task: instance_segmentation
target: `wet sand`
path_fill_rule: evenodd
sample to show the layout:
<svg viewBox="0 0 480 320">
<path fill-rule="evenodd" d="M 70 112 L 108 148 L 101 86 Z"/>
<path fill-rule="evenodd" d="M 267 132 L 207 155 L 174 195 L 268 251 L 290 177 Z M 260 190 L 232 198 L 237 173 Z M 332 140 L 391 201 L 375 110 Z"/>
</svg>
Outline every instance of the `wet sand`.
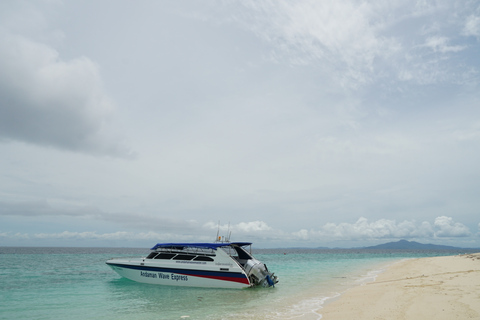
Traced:
<svg viewBox="0 0 480 320">
<path fill-rule="evenodd" d="M 348 320 L 355 319 L 359 320 L 390 319 L 420 320 L 431 319 L 439 320 L 446 319 L 480 319 L 480 253 L 453 256 L 425 258 L 405 260 L 394 264 L 378 276 L 375 282 L 352 288 L 346 292 L 337 300 L 327 304 L 317 312 L 322 315 L 322 319 Z"/>
</svg>

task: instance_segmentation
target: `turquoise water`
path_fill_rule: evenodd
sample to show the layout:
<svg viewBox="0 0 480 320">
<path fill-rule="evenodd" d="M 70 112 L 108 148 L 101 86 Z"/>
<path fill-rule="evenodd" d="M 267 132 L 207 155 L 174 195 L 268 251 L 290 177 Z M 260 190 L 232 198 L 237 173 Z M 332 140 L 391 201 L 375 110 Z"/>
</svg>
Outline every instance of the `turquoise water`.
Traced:
<svg viewBox="0 0 480 320">
<path fill-rule="evenodd" d="M 122 278 L 106 265 L 105 261 L 113 257 L 138 257 L 148 255 L 148 249 L 107 248 L 18 248 L 0 247 L 0 319 L 252 319 L 320 319 L 322 305 L 347 289 L 366 281 L 373 281 L 376 274 L 391 263 L 406 258 L 459 254 L 455 251 L 443 252 L 374 251 L 362 250 L 308 250 L 294 249 L 256 250 L 253 254 L 279 276 L 280 282 L 273 288 L 245 289 L 241 290 L 192 288 L 158 286 L 138 283 Z"/>
</svg>

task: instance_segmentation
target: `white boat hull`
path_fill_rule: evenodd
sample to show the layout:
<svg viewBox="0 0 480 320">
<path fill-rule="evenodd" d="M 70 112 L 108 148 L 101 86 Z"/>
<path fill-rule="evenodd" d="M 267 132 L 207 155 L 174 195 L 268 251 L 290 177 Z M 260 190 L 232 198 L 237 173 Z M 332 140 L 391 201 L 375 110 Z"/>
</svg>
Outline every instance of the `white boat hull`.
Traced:
<svg viewBox="0 0 480 320">
<path fill-rule="evenodd" d="M 121 276 L 134 281 L 151 284 L 177 286 L 200 287 L 223 288 L 246 288 L 251 286 L 250 282 L 245 273 L 241 272 L 217 271 L 213 271 L 193 269 L 187 269 L 167 268 L 155 266 L 147 266 L 139 264 L 123 264 L 117 261 L 111 260 L 106 262 L 111 268 Z"/>
</svg>

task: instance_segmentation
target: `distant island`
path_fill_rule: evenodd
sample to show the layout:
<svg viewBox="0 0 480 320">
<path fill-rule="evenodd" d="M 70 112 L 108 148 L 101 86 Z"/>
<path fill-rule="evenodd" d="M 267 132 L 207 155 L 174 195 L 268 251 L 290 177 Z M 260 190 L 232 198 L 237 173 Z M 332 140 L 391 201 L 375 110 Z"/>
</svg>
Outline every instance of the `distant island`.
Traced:
<svg viewBox="0 0 480 320">
<path fill-rule="evenodd" d="M 396 249 L 419 250 L 449 250 L 468 249 L 466 248 L 462 248 L 450 246 L 430 244 L 424 244 L 413 241 L 401 240 L 396 242 L 391 242 L 374 246 L 364 247 L 364 249 Z"/>
</svg>

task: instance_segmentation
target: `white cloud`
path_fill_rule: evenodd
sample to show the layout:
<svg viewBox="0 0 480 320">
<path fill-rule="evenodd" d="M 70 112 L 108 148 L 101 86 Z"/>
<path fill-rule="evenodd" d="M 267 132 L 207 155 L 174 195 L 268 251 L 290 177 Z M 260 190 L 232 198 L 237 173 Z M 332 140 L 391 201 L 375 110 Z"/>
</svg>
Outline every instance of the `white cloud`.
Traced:
<svg viewBox="0 0 480 320">
<path fill-rule="evenodd" d="M 11 239 L 22 239 L 26 240 L 30 239 L 30 235 L 27 233 L 16 233 L 12 234 L 11 232 L 0 232 L 0 238 Z"/>
<path fill-rule="evenodd" d="M 181 234 L 197 234 L 198 222 L 191 220 L 178 219 L 160 214 L 148 214 L 141 212 L 110 212 L 104 211 L 96 207 L 75 202 L 67 201 L 60 201 L 57 199 L 43 199 L 31 201 L 0 201 L 0 216 L 6 216 L 19 218 L 23 217 L 27 219 L 32 217 L 55 221 L 65 219 L 70 221 L 75 224 L 83 220 L 94 220 L 96 224 L 105 222 L 110 223 L 127 228 L 131 228 L 139 230 L 151 230 L 152 225 L 158 226 L 154 229 L 159 232 L 172 232 L 177 231 Z"/>
<path fill-rule="evenodd" d="M 425 222 L 418 226 L 416 225 L 414 221 L 405 221 L 398 223 L 394 220 L 382 219 L 376 221 L 370 222 L 365 218 L 361 217 L 354 224 L 346 223 L 342 223 L 336 224 L 332 223 L 328 223 L 321 227 L 317 234 L 319 237 L 334 237 L 338 239 L 374 239 L 397 238 L 427 237 L 433 234 L 432 228 L 429 223 Z"/>
<path fill-rule="evenodd" d="M 227 232 L 230 231 L 241 234 L 246 233 L 253 233 L 258 232 L 269 231 L 273 229 L 262 221 L 253 221 L 249 222 L 242 222 L 235 224 L 229 225 L 231 224 L 226 224 L 220 225 L 213 222 L 207 222 L 202 226 L 207 229 L 212 229 L 216 230 L 217 229 L 223 232 Z"/>
<path fill-rule="evenodd" d="M 0 138 L 19 141 L 65 149 L 97 154 L 107 154 L 117 156 L 129 156 L 129 151 L 124 148 L 117 139 L 109 136 L 106 124 L 113 113 L 114 105 L 104 91 L 98 65 L 86 57 L 81 57 L 68 61 L 61 60 L 58 52 L 50 46 L 29 39 L 22 36 L 9 33 L 0 28 L 0 102 Z"/>
<path fill-rule="evenodd" d="M 233 19 L 273 46 L 272 59 L 283 63 L 287 61 L 292 64 L 312 66 L 327 74 L 331 81 L 344 87 L 354 89 L 380 81 L 396 79 L 423 84 L 450 81 L 459 82 L 471 69 L 460 64 L 450 69 L 451 58 L 447 54 L 463 52 L 469 47 L 462 43 L 463 39 L 455 39 L 460 43 L 452 46 L 449 35 L 461 33 L 458 26 L 464 23 L 465 13 L 475 5 L 467 3 L 458 6 L 447 2 L 437 2 L 429 4 L 416 1 L 395 1 L 387 3 L 344 0 L 331 2 L 309 0 L 293 1 L 257 1 L 241 2 L 251 14 L 242 11 Z M 470 15 L 463 32 L 472 35 L 479 33 L 478 18 Z M 441 56 L 431 56 L 432 50 Z M 439 19 L 447 19 L 442 23 L 438 23 Z"/>
<path fill-rule="evenodd" d="M 87 241 L 94 240 L 107 241 L 156 241 L 163 242 L 179 241 L 200 242 L 213 240 L 211 231 L 219 228 L 221 235 L 229 236 L 221 233 L 231 231 L 235 239 L 242 239 L 248 236 L 248 240 L 273 241 L 284 246 L 292 241 L 297 242 L 317 244 L 334 241 L 373 241 L 377 240 L 392 241 L 403 239 L 414 239 L 426 242 L 435 238 L 458 237 L 466 237 L 472 235 L 466 226 L 460 223 L 455 223 L 451 217 L 442 216 L 436 218 L 433 226 L 427 221 L 418 224 L 414 221 L 403 221 L 398 224 L 395 220 L 381 219 L 371 222 L 361 216 L 355 223 L 327 223 L 317 230 L 313 229 L 301 229 L 295 232 L 287 233 L 281 230 L 275 230 L 262 221 L 242 222 L 232 225 L 224 224 L 219 226 L 213 222 L 206 222 L 202 228 L 197 228 L 189 233 L 183 232 L 176 233 L 167 231 L 163 232 L 151 231 L 142 232 L 120 231 L 109 233 L 99 233 L 95 231 L 78 232 L 66 231 L 58 233 L 36 233 L 32 234 L 20 233 L 0 232 L 0 237 L 7 239 L 27 240 L 31 239 L 46 240 L 55 240 L 55 239 Z"/>
<path fill-rule="evenodd" d="M 471 36 L 480 37 L 480 17 L 475 15 L 470 15 L 466 20 L 465 25 L 463 30 L 463 34 L 467 36 Z"/>
<path fill-rule="evenodd" d="M 477 222 L 471 224 L 478 205 L 476 173 L 480 132 L 478 122 L 478 13 L 473 2 L 398 0 L 383 2 L 349 0 L 329 1 L 219 1 L 205 5 L 144 3 L 131 18 L 132 3 L 121 1 L 114 5 L 69 2 L 54 9 L 40 2 L 31 9 L 39 14 L 37 20 L 24 12 L 25 0 L 16 5 L 18 14 L 7 12 L 11 2 L 2 3 L 0 26 L 0 136 L 1 156 L 0 228 L 46 236 L 69 231 L 62 237 L 107 238 L 150 237 L 137 232 L 154 231 L 154 237 L 168 233 L 170 240 L 192 235 L 194 241 L 207 234 L 212 241 L 218 224 L 202 224 L 220 218 L 234 223 L 220 226 L 223 234 L 230 228 L 233 240 L 266 239 L 272 243 L 342 241 L 347 240 L 430 239 L 463 232 L 454 222 L 436 226 L 433 218 L 459 211 L 458 219 L 474 230 Z M 106 134 L 110 118 L 122 123 L 144 157 L 132 162 L 47 150 L 43 146 L 97 154 L 123 154 L 120 144 Z M 94 9 L 96 13 L 87 21 L 81 17 Z M 460 79 L 469 86 L 450 86 Z M 110 94 L 118 103 L 118 110 L 109 98 Z M 337 212 L 335 220 L 330 220 L 330 212 Z"/>
<path fill-rule="evenodd" d="M 309 231 L 303 229 L 298 232 L 293 232 L 292 235 L 297 238 L 303 240 L 311 240 L 315 239 L 320 240 L 328 239 L 343 240 L 395 239 L 411 238 L 426 239 L 434 237 L 466 237 L 472 234 L 465 225 L 454 221 L 451 217 L 442 216 L 436 218 L 433 225 L 426 221 L 418 224 L 414 221 L 405 221 L 398 223 L 394 220 L 382 219 L 370 222 L 368 219 L 361 217 L 354 223 L 341 223 L 337 224 L 331 223 L 327 223 L 318 230 L 313 229 Z"/>
<path fill-rule="evenodd" d="M 438 229 L 434 232 L 436 237 L 466 237 L 471 235 L 470 229 L 461 223 L 456 222 L 455 223 L 451 217 L 444 216 L 440 216 L 435 219 L 434 226 Z"/>
<path fill-rule="evenodd" d="M 379 35 L 379 30 L 383 24 L 381 20 L 381 9 L 365 2 L 345 1 L 326 2 L 316 1 L 298 1 L 294 2 L 282 1 L 271 2 L 263 1 L 251 1 L 243 4 L 253 12 L 252 20 L 243 21 L 245 27 L 251 29 L 261 38 L 276 46 L 278 50 L 272 54 L 275 59 L 287 59 L 293 64 L 309 64 L 320 65 L 324 68 L 337 70 L 332 75 L 341 83 L 353 85 L 351 80 L 362 83 L 369 82 L 374 66 L 374 59 L 387 57 L 398 49 L 398 45 L 395 41 Z M 242 16 L 238 20 L 246 18 Z"/>
<path fill-rule="evenodd" d="M 74 240 L 83 241 L 98 240 L 107 242 L 112 241 L 132 242 L 137 241 L 161 242 L 184 241 L 194 242 L 213 241 L 214 237 L 209 233 L 212 225 L 207 222 L 207 231 L 200 229 L 195 233 L 193 232 L 189 234 L 184 233 L 147 231 L 147 232 L 120 231 L 108 233 L 100 233 L 96 231 L 88 231 L 82 232 L 66 231 L 55 233 L 33 233 L 35 234 L 22 233 L 0 232 L 0 238 L 23 240 L 33 239 L 42 240 Z M 233 228 L 239 232 L 233 235 L 238 239 L 244 235 L 243 232 L 252 233 L 263 232 L 262 228 L 269 230 L 271 229 L 262 222 L 250 222 L 246 223 L 240 223 Z M 238 229 L 247 226 L 243 231 Z"/>
<path fill-rule="evenodd" d="M 306 229 L 301 229 L 301 230 L 297 232 L 293 232 L 292 235 L 296 238 L 298 238 L 302 240 L 309 240 L 310 236 L 309 231 Z"/>
<path fill-rule="evenodd" d="M 467 47 L 463 46 L 452 46 L 448 45 L 449 39 L 445 37 L 442 37 L 439 36 L 435 37 L 431 37 L 427 39 L 426 40 L 425 46 L 431 49 L 435 52 L 447 53 L 448 52 L 458 52 L 463 50 Z"/>
<path fill-rule="evenodd" d="M 75 232 L 66 231 L 58 233 L 36 233 L 32 235 L 23 234 L 17 234 L 12 237 L 17 238 L 21 238 L 30 239 L 30 238 L 42 240 L 60 239 L 67 240 L 82 240 L 121 241 L 139 241 L 156 242 L 160 241 L 171 242 L 173 238 L 176 241 L 187 241 L 196 242 L 209 241 L 213 240 L 211 236 L 198 235 L 190 234 L 191 235 L 165 232 L 160 233 L 151 231 L 145 232 L 134 232 L 120 231 L 109 233 L 100 233 L 95 231 L 83 232 Z M 4 233 L 5 237 L 12 236 L 7 233 Z"/>
<path fill-rule="evenodd" d="M 168 234 L 152 232 L 146 232 L 138 233 L 121 231 L 110 233 L 85 232 L 73 232 L 66 231 L 59 233 L 37 233 L 33 234 L 33 238 L 40 239 L 66 239 L 89 240 L 149 240 L 156 241 L 159 239 L 171 239 L 172 234 Z"/>
<path fill-rule="evenodd" d="M 243 223 L 245 222 L 240 223 L 234 227 L 240 231 L 247 232 L 259 232 L 271 230 L 271 226 L 270 228 L 265 222 L 261 221 L 252 221 L 254 222 Z"/>
</svg>

